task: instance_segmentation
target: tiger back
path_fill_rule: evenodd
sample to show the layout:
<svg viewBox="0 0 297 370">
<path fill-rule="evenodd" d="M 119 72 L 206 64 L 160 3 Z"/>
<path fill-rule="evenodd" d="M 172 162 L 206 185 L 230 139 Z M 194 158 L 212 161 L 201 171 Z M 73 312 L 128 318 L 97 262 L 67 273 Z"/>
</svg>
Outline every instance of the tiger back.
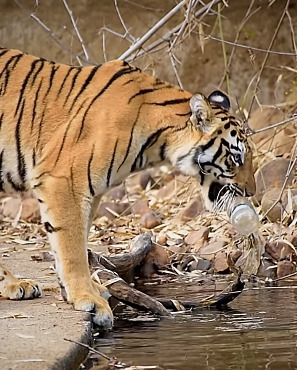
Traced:
<svg viewBox="0 0 297 370">
<path fill-rule="evenodd" d="M 252 195 L 255 190 L 253 174 L 251 149 L 240 121 L 229 113 L 230 103 L 226 95 L 216 91 L 207 98 L 201 94 L 192 94 L 151 76 L 125 62 L 111 61 L 99 66 L 75 67 L 48 61 L 14 50 L 0 48 L 0 189 L 4 191 L 11 188 L 17 191 L 33 190 L 40 204 L 42 217 L 56 261 L 56 268 L 63 296 L 66 301 L 73 304 L 75 309 L 94 312 L 93 321 L 104 328 L 112 327 L 112 313 L 107 301 L 98 294 L 104 289 L 91 279 L 88 267 L 86 246 L 89 228 L 101 197 L 107 189 L 120 183 L 131 173 L 166 160 L 170 162 L 183 174 L 195 177 L 200 184 L 206 204 L 211 209 L 222 191 L 229 188 L 241 195 Z M 22 287 L 21 282 L 14 281 L 14 289 L 24 289 L 23 298 L 38 296 L 36 290 Z M 7 291 L 4 295 L 15 299 L 14 293 Z M 1 292 L 5 291 L 5 277 L 2 284 Z"/>
</svg>

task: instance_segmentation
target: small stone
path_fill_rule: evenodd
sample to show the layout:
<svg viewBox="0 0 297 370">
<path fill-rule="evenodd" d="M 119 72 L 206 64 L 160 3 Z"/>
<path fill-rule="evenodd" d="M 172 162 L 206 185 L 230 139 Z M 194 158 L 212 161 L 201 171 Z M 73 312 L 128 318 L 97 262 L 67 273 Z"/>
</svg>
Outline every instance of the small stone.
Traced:
<svg viewBox="0 0 297 370">
<path fill-rule="evenodd" d="M 227 242 L 222 240 L 223 241 L 215 241 L 211 243 L 206 246 L 202 247 L 200 250 L 199 256 L 206 259 L 211 261 L 214 259 L 215 255 L 215 254 L 224 249 L 224 247 L 228 244 Z"/>
<path fill-rule="evenodd" d="M 161 222 L 159 218 L 158 218 L 154 212 L 150 212 L 142 216 L 140 220 L 140 224 L 144 227 L 148 229 L 151 229 L 161 224 Z"/>
<path fill-rule="evenodd" d="M 268 189 L 275 188 L 282 188 L 283 184 L 285 180 L 288 167 L 290 164 L 290 160 L 283 158 L 277 158 L 265 164 L 257 170 L 255 174 L 256 186 L 257 189 L 254 198 L 255 201 L 260 203 L 264 194 Z M 291 171 L 290 175 L 287 181 L 287 186 L 292 185 L 294 177 L 294 171 Z"/>
<path fill-rule="evenodd" d="M 143 215 L 148 213 L 152 211 L 151 210 L 148 204 L 148 200 L 144 199 L 140 199 L 133 203 L 132 208 L 132 212 L 133 214 L 143 216 Z"/>
<path fill-rule="evenodd" d="M 220 252 L 216 253 L 214 261 L 214 271 L 218 273 L 224 273 L 229 272 L 229 267 L 227 259 L 227 253 L 224 251 L 218 251 Z"/>
<path fill-rule="evenodd" d="M 115 200 L 120 200 L 126 195 L 126 191 L 124 185 L 122 184 L 120 185 L 115 187 L 110 190 L 107 195 L 110 199 Z"/>
<path fill-rule="evenodd" d="M 172 197 L 176 194 L 177 188 L 177 186 L 176 179 L 174 179 L 172 180 L 164 186 L 157 191 L 156 198 L 159 199 L 164 200 L 168 199 Z"/>
<path fill-rule="evenodd" d="M 166 267 L 169 263 L 169 252 L 166 248 L 153 244 L 152 248 L 149 252 L 145 258 L 142 263 L 142 266 L 140 271 L 140 275 L 143 277 L 148 278 L 152 277 L 152 275 L 156 274 L 159 270 Z"/>
<path fill-rule="evenodd" d="M 266 258 L 265 258 L 263 259 L 262 259 L 258 269 L 257 276 L 271 279 L 275 279 L 276 277 L 276 265 Z"/>
<path fill-rule="evenodd" d="M 194 219 L 200 215 L 205 209 L 205 207 L 201 196 L 199 195 L 187 206 L 183 209 L 177 214 L 176 218 L 183 222 L 186 222 Z"/>
<path fill-rule="evenodd" d="M 241 257 L 242 253 L 242 251 L 236 248 L 237 249 L 232 249 L 229 254 L 229 255 L 233 261 L 235 264 L 237 260 Z"/>
<path fill-rule="evenodd" d="M 12 197 L 8 199 L 3 203 L 3 216 L 8 218 L 11 219 L 15 219 L 19 210 L 21 206 L 21 200 L 20 198 L 16 198 Z"/>
<path fill-rule="evenodd" d="M 205 271 L 209 270 L 209 269 L 212 265 L 210 261 L 205 259 L 200 258 L 197 260 L 195 260 L 189 263 L 189 265 L 188 269 L 190 272 L 194 270 Z"/>
<path fill-rule="evenodd" d="M 284 260 L 277 262 L 277 278 L 279 278 L 284 277 L 293 273 L 296 271 L 296 267 L 294 263 L 290 261 Z"/>
<path fill-rule="evenodd" d="M 131 214 L 131 210 L 130 203 L 126 202 L 118 202 L 120 203 L 112 202 L 101 202 L 96 213 L 96 217 L 102 217 L 104 216 L 111 220 L 112 220 L 118 217 L 117 215 L 121 216 Z"/>
<path fill-rule="evenodd" d="M 288 196 L 289 192 L 286 188 L 283 193 L 280 200 L 277 204 L 274 203 L 278 200 L 281 193 L 281 189 L 277 188 L 273 188 L 267 190 L 264 194 L 261 201 L 262 210 L 265 214 L 269 209 L 267 216 L 271 222 L 275 222 L 281 219 L 282 215 L 288 204 Z M 297 211 L 297 205 L 294 199 L 297 194 L 297 189 L 290 189 L 290 193 L 292 197 L 292 211 Z M 270 208 L 275 204 L 275 205 L 270 211 Z"/>
<path fill-rule="evenodd" d="M 39 222 L 41 218 L 40 209 L 40 207 L 37 199 L 35 198 L 26 198 L 22 200 L 22 206 L 21 219 L 27 222 L 33 222 L 31 223 Z"/>
<path fill-rule="evenodd" d="M 186 245 L 187 244 L 192 245 L 200 241 L 201 239 L 208 240 L 208 236 L 210 231 L 210 227 L 200 226 L 199 230 L 190 232 L 186 237 L 185 240 Z"/>
<path fill-rule="evenodd" d="M 167 242 L 167 236 L 164 234 L 162 234 L 158 236 L 157 239 L 157 243 L 160 245 L 165 246 Z"/>
<path fill-rule="evenodd" d="M 275 242 L 267 242 L 265 245 L 265 250 L 275 261 L 279 261 L 282 258 L 290 257 L 291 256 L 293 251 L 291 247 L 286 243 L 281 241 L 277 241 Z"/>
</svg>

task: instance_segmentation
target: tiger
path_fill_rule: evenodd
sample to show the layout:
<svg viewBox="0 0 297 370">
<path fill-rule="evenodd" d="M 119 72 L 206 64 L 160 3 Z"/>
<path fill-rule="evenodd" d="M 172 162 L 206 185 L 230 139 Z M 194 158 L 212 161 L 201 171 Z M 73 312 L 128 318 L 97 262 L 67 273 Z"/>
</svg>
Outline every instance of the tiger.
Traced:
<svg viewBox="0 0 297 370">
<path fill-rule="evenodd" d="M 101 197 L 109 189 L 119 184 L 132 173 L 166 161 L 170 163 L 182 174 L 194 177 L 200 185 L 204 201 L 208 209 L 212 210 L 222 191 L 230 188 L 237 194 L 251 197 L 255 192 L 251 145 L 241 120 L 230 113 L 230 101 L 227 95 L 217 90 L 207 97 L 201 93 L 193 94 L 169 83 L 152 76 L 125 61 L 113 60 L 94 66 L 76 66 L 57 63 L 16 50 L 0 48 L 0 191 L 32 191 L 39 201 L 42 219 L 55 259 L 56 272 L 64 300 L 73 305 L 74 309 L 92 313 L 93 322 L 105 330 L 113 327 L 113 314 L 108 302 L 101 294 L 105 289 L 90 277 L 87 255 L 87 240 L 90 227 Z M 41 296 L 41 288 L 33 281 L 19 280 L 1 264 L 0 269 L 0 291 L 4 297 L 17 300 L 35 298 Z"/>
</svg>

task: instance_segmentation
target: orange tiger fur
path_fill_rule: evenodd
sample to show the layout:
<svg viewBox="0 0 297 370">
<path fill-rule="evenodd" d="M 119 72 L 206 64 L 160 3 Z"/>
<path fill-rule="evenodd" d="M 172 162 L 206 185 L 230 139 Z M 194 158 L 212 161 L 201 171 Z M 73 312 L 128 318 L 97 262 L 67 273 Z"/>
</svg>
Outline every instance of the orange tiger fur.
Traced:
<svg viewBox="0 0 297 370">
<path fill-rule="evenodd" d="M 86 248 L 89 227 L 101 196 L 108 188 L 119 183 L 132 172 L 167 159 L 184 174 L 198 177 L 203 189 L 206 201 L 211 205 L 218 194 L 214 189 L 232 183 L 240 193 L 253 194 L 255 186 L 252 171 L 251 151 L 239 121 L 234 118 L 219 100 L 228 98 L 222 94 L 209 100 L 201 94 L 194 95 L 153 77 L 124 62 L 112 61 L 99 66 L 75 67 L 51 62 L 14 50 L 0 49 L 0 190 L 12 188 L 18 191 L 33 190 L 40 203 L 42 217 L 56 260 L 56 267 L 64 298 L 77 309 L 94 312 L 94 322 L 104 327 L 112 327 L 112 313 L 106 300 L 99 295 L 97 284 L 91 280 L 88 267 Z M 33 282 L 26 287 L 18 286 L 19 282 L 11 280 L 8 288 L 7 270 L 0 264 L 0 289 L 3 295 L 17 299 L 38 296 L 40 292 Z"/>
</svg>

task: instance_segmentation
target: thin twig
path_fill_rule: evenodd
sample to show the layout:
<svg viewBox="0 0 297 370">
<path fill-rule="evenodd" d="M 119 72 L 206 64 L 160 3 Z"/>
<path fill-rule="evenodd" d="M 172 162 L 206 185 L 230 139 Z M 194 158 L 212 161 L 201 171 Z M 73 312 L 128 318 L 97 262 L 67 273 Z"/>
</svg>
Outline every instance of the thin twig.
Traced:
<svg viewBox="0 0 297 370">
<path fill-rule="evenodd" d="M 127 58 L 126 61 L 130 62 L 150 52 L 155 49 L 162 44 L 166 43 L 171 39 L 172 35 L 173 35 L 179 31 L 182 26 L 183 26 L 184 22 L 182 22 L 172 29 L 161 38 L 152 43 L 147 47 L 144 49 L 140 51 L 133 57 Z M 194 13 L 194 17 L 197 18 L 208 13 L 213 5 L 219 4 L 218 3 L 223 0 L 211 0 L 210 2 Z"/>
<path fill-rule="evenodd" d="M 183 86 L 182 82 L 179 76 L 176 66 L 174 57 L 171 50 L 168 51 L 171 62 L 172 67 L 177 80 L 178 84 L 181 89 L 184 89 Z"/>
<path fill-rule="evenodd" d="M 253 104 L 256 98 L 256 91 L 258 87 L 264 69 L 269 56 L 269 53 L 266 53 L 256 80 L 254 91 L 255 91 L 251 100 L 249 112 L 248 116 L 250 116 L 250 113 L 252 109 Z M 286 14 L 290 1 L 291 0 L 287 0 L 286 4 L 280 18 L 276 28 L 269 45 L 267 50 L 271 50 L 277 35 L 279 31 L 281 25 Z"/>
<path fill-rule="evenodd" d="M 67 0 L 62 0 L 65 7 L 68 13 L 74 28 L 76 34 L 79 41 L 80 41 L 86 60 L 89 62 L 90 58 L 89 59 L 89 54 L 86 47 L 85 43 L 81 35 L 76 22 L 73 16 L 73 12 L 69 6 L 67 2 Z"/>
<path fill-rule="evenodd" d="M 293 116 L 287 119 L 282 121 L 266 127 L 253 131 L 250 135 L 251 136 L 255 134 L 269 130 L 274 128 L 285 124 L 289 122 L 293 121 L 297 119 L 297 115 L 294 114 Z"/>
<path fill-rule="evenodd" d="M 119 9 L 117 0 L 114 0 L 114 4 L 116 9 L 117 14 L 122 25 L 125 31 L 125 39 L 129 38 L 128 41 L 131 43 L 135 42 L 135 38 L 130 34 L 130 32 L 127 27 L 123 19 Z"/>
<path fill-rule="evenodd" d="M 35 14 L 30 11 L 30 9 L 25 6 L 18 0 L 14 0 L 16 4 L 28 14 L 31 18 L 35 20 L 42 29 L 52 38 L 61 49 L 67 51 L 68 53 L 76 58 L 78 58 L 82 61 L 88 64 L 92 65 L 96 65 L 99 64 L 93 61 L 85 59 L 84 57 L 75 52 L 60 41 L 56 34 L 39 19 Z"/>
<path fill-rule="evenodd" d="M 296 139 L 292 153 L 291 160 L 286 173 L 284 182 L 279 195 L 278 197 L 268 210 L 264 213 L 263 218 L 265 218 L 274 207 L 281 201 L 283 193 L 288 181 L 290 175 L 294 168 L 297 161 L 297 156 L 296 152 L 297 146 L 297 141 Z M 292 159 L 293 158 L 294 156 L 294 159 Z"/>
<path fill-rule="evenodd" d="M 109 361 L 111 361 L 111 358 L 106 355 L 103 353 L 96 350 L 90 346 L 81 342 L 75 340 L 64 338 L 63 338 L 64 340 L 69 342 L 74 343 L 81 346 L 86 348 L 90 351 L 99 355 Z"/>
<path fill-rule="evenodd" d="M 296 54 L 296 59 L 297 57 L 297 48 L 295 40 L 295 36 L 294 29 L 291 17 L 289 12 L 287 8 L 286 13 L 287 17 L 289 21 L 290 29 L 292 38 L 292 42 L 294 50 Z"/>
<path fill-rule="evenodd" d="M 183 0 L 178 4 L 169 12 L 158 22 L 144 35 L 133 45 L 117 59 L 121 60 L 124 60 L 132 54 L 138 49 L 164 25 L 170 19 L 185 5 L 186 2 L 187 1 Z"/>
<path fill-rule="evenodd" d="M 226 83 L 227 94 L 230 95 L 230 87 L 229 74 L 229 70 L 227 60 L 227 54 L 224 42 L 223 43 L 222 41 L 222 46 L 223 58 L 225 70 L 224 75 L 225 75 Z M 219 3 L 218 6 L 218 21 L 220 36 L 223 42 L 224 41 L 223 34 L 222 22 L 221 9 L 221 3 Z"/>
<path fill-rule="evenodd" d="M 261 7 L 259 7 L 252 12 L 251 10 L 254 4 L 255 0 L 252 0 L 250 3 L 249 7 L 237 31 L 235 38 L 233 47 L 231 51 L 227 66 L 227 69 L 225 69 L 224 73 L 218 87 L 220 88 L 224 80 L 225 80 L 227 71 L 231 70 L 230 69 L 233 58 L 237 45 L 238 40 L 242 30 L 247 21 L 249 20 L 251 16 L 255 14 Z M 222 43 L 226 43 L 225 40 L 222 40 Z"/>
</svg>

